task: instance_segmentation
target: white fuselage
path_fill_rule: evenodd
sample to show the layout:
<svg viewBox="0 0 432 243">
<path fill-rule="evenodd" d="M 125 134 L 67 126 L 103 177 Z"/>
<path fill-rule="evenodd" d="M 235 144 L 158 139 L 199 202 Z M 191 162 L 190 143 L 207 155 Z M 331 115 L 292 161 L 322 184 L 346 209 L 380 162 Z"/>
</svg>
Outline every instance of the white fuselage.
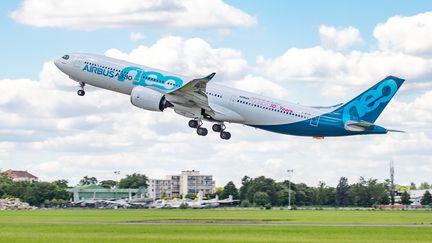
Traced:
<svg viewBox="0 0 432 243">
<path fill-rule="evenodd" d="M 324 110 L 303 106 L 280 100 L 224 86 L 209 82 L 206 88 L 209 106 L 216 111 L 213 120 L 224 122 L 231 122 L 249 125 L 272 125 L 294 123 L 316 117 L 325 112 Z M 165 77 L 173 77 L 180 78 L 185 84 L 194 78 L 174 74 L 153 68 L 103 56 L 91 54 L 81 54 L 70 54 L 70 60 L 56 60 L 56 65 L 73 80 L 101 88 L 129 95 L 138 84 L 134 83 L 134 79 L 137 72 L 133 71 L 129 72 L 122 82 L 118 80 L 119 75 L 125 68 L 133 66 L 138 67 L 150 73 L 158 73 Z M 155 83 L 148 87 L 163 93 L 169 98 L 170 92 L 181 87 L 181 84 L 177 87 L 171 79 L 164 80 L 164 83 L 157 83 L 156 77 L 152 80 L 146 80 L 147 84 Z M 179 114 L 193 118 L 200 116 L 200 111 L 193 108 L 179 105 L 174 105 L 174 110 Z"/>
</svg>

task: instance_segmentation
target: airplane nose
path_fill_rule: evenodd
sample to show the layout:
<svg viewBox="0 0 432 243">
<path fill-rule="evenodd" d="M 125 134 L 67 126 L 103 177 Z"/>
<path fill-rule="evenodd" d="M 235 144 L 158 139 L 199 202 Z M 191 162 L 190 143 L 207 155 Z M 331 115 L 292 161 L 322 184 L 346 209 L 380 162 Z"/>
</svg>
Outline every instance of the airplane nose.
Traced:
<svg viewBox="0 0 432 243">
<path fill-rule="evenodd" d="M 67 55 L 64 55 L 60 58 L 56 58 L 58 59 L 54 60 L 54 64 L 61 70 L 62 70 L 69 60 L 70 59 L 70 55 L 66 54 Z"/>
<path fill-rule="evenodd" d="M 60 69 L 61 68 L 60 64 L 60 60 L 59 59 L 55 59 L 54 62 L 55 66 Z"/>
</svg>

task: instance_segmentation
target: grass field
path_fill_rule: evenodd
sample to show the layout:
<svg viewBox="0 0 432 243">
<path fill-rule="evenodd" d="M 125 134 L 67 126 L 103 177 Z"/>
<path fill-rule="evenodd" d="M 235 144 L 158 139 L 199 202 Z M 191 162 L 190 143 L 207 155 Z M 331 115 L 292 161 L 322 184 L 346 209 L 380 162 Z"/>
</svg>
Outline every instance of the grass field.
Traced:
<svg viewBox="0 0 432 243">
<path fill-rule="evenodd" d="M 280 210 L 36 210 L 34 211 L 0 211 L 0 242 L 177 242 L 327 242 L 432 242 L 432 211 L 369 211 L 301 210 L 294 211 Z"/>
</svg>

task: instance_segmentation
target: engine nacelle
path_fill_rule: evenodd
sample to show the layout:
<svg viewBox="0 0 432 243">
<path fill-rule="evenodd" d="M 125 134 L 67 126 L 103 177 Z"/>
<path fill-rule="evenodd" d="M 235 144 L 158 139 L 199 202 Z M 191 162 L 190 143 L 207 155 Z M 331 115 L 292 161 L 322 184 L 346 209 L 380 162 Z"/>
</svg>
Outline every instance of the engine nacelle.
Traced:
<svg viewBox="0 0 432 243">
<path fill-rule="evenodd" d="M 140 86 L 134 87 L 131 93 L 131 103 L 135 106 L 146 110 L 162 112 L 168 105 L 164 95 L 158 92 L 148 88 Z"/>
</svg>

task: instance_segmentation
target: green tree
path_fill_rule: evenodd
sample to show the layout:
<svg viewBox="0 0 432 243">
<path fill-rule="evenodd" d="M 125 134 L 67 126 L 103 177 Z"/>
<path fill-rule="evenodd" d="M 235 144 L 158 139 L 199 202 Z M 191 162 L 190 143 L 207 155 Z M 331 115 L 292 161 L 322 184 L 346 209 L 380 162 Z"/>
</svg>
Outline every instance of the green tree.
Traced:
<svg viewBox="0 0 432 243">
<path fill-rule="evenodd" d="M 276 193 L 276 199 L 277 197 L 276 204 L 274 205 L 283 206 L 288 205 L 289 190 L 288 189 L 285 185 L 280 185 L 280 189 L 279 187 Z M 295 200 L 295 193 L 292 189 L 291 191 L 291 203 L 293 204 Z"/>
<path fill-rule="evenodd" d="M 233 199 L 235 199 L 235 200 L 239 198 L 239 194 L 238 190 L 235 185 L 232 181 L 229 181 L 225 186 L 220 196 L 221 196 L 222 199 L 228 198 L 230 194 L 231 196 L 232 194 Z"/>
<path fill-rule="evenodd" d="M 431 205 L 432 200 L 431 193 L 428 191 L 426 191 L 421 199 L 421 204 L 425 206 L 426 205 Z"/>
<path fill-rule="evenodd" d="M 213 196 L 214 198 L 217 194 L 220 198 L 222 193 L 223 193 L 224 187 L 216 187 L 215 190 L 216 188 L 216 192 Z"/>
<path fill-rule="evenodd" d="M 59 188 L 63 188 L 64 189 L 68 188 L 68 181 L 64 179 L 59 179 L 61 180 L 57 180 L 53 182 L 53 183 L 59 187 Z"/>
<path fill-rule="evenodd" d="M 241 201 L 241 207 L 250 207 L 250 203 L 248 199 L 245 199 Z"/>
<path fill-rule="evenodd" d="M 410 190 L 416 190 L 417 188 L 415 183 L 413 182 L 411 182 L 410 185 Z"/>
<path fill-rule="evenodd" d="M 107 189 L 114 188 L 117 184 L 117 182 L 113 180 L 102 180 L 104 181 L 100 181 L 99 184 L 101 186 L 105 188 L 109 188 Z"/>
<path fill-rule="evenodd" d="M 79 184 L 82 185 L 96 185 L 98 181 L 95 177 L 84 176 L 80 181 Z"/>
<path fill-rule="evenodd" d="M 348 193 L 349 189 L 348 179 L 345 177 L 341 177 L 338 184 L 336 188 L 335 203 L 338 207 L 339 206 L 345 207 L 349 205 L 349 197 Z"/>
<path fill-rule="evenodd" d="M 249 193 L 252 181 L 251 177 L 245 176 L 242 178 L 242 186 L 240 188 L 239 192 L 240 200 L 242 201 L 246 199 L 248 199 L 248 201 L 250 201 L 249 198 L 250 198 Z"/>
<path fill-rule="evenodd" d="M 54 198 L 56 202 L 57 201 L 61 200 L 65 201 L 70 199 L 72 195 L 66 191 L 65 184 L 63 180 L 59 180 L 63 183 L 59 183 L 59 181 L 49 182 L 36 182 L 32 183 L 27 181 L 13 181 L 9 178 L 0 176 L 0 197 L 13 197 L 18 198 L 22 201 L 26 202 L 32 205 L 38 206 L 46 201 L 52 201 Z"/>
<path fill-rule="evenodd" d="M 148 186 L 147 181 L 148 183 L 148 179 L 146 175 L 137 173 L 133 173 L 132 175 L 128 175 L 124 178 L 121 179 L 118 184 L 118 188 L 135 188 L 146 187 Z"/>
<path fill-rule="evenodd" d="M 270 203 L 269 195 L 265 192 L 259 191 L 254 194 L 254 198 L 253 202 L 258 206 L 263 206 L 269 203 Z"/>
<path fill-rule="evenodd" d="M 422 182 L 419 187 L 418 189 L 421 190 L 426 190 L 430 189 L 430 184 L 426 182 Z"/>
<path fill-rule="evenodd" d="M 325 182 L 320 181 L 317 187 L 313 189 L 313 204 L 316 205 L 334 205 L 335 201 L 335 195 L 336 191 L 335 188 L 329 187 L 324 183 Z"/>
<path fill-rule="evenodd" d="M 294 204 L 300 206 L 309 206 L 313 204 L 314 190 L 313 188 L 309 187 L 305 184 L 304 183 L 300 183 L 295 185 L 295 199 Z"/>
<path fill-rule="evenodd" d="M 50 201 L 54 199 L 68 200 L 72 195 L 63 188 L 59 188 L 55 183 L 43 182 L 36 182 L 34 183 L 30 183 L 26 191 L 19 198 L 28 203 L 32 205 L 39 205 L 43 203 L 47 200 Z"/>
<path fill-rule="evenodd" d="M 355 206 L 371 207 L 372 205 L 381 204 L 385 203 L 385 204 L 389 203 L 389 200 L 387 192 L 388 187 L 386 183 L 380 183 L 375 179 L 369 178 L 371 179 L 366 180 L 362 177 L 360 177 L 359 182 L 351 185 L 349 191 L 350 200 L 353 204 Z"/>
<path fill-rule="evenodd" d="M 409 205 L 411 204 L 410 200 L 410 196 L 408 192 L 406 191 L 404 191 L 401 195 L 401 204 L 405 205 Z"/>
<path fill-rule="evenodd" d="M 11 178 L 6 176 L 0 175 L 0 198 L 5 197 L 9 195 L 10 195 L 12 188 L 13 182 Z"/>
<path fill-rule="evenodd" d="M 276 205 L 277 198 L 276 193 L 278 189 L 278 186 L 273 179 L 262 176 L 255 178 L 250 178 L 246 175 L 242 180 L 242 186 L 240 189 L 240 199 L 242 200 L 247 199 L 250 201 L 254 201 L 254 196 L 256 192 L 266 192 L 269 197 L 270 202 L 272 205 Z"/>
</svg>

